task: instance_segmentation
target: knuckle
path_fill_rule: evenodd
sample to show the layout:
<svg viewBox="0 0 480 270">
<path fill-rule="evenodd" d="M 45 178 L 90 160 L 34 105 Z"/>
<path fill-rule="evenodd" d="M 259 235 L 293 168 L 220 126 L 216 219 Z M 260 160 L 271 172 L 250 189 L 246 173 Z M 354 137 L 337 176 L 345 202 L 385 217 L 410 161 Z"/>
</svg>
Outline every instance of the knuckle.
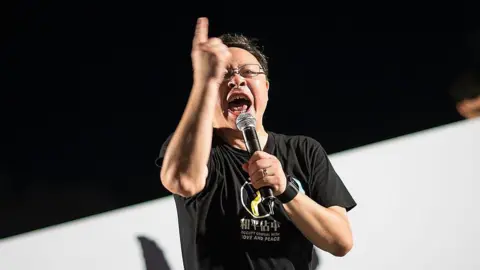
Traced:
<svg viewBox="0 0 480 270">
<path fill-rule="evenodd" d="M 222 43 L 219 47 L 219 48 L 227 54 L 230 54 L 229 50 L 228 52 L 228 47 Z"/>
<path fill-rule="evenodd" d="M 209 39 L 208 42 L 212 44 L 223 44 L 222 40 L 220 38 L 216 37 L 213 37 Z"/>
<path fill-rule="evenodd" d="M 218 57 L 224 59 L 225 57 L 226 59 L 225 54 L 222 50 L 217 47 L 214 47 L 213 49 L 215 53 L 217 56 Z"/>
<path fill-rule="evenodd" d="M 224 49 L 220 49 L 220 51 L 225 59 L 227 59 L 231 57 L 231 55 L 229 51 Z"/>
</svg>

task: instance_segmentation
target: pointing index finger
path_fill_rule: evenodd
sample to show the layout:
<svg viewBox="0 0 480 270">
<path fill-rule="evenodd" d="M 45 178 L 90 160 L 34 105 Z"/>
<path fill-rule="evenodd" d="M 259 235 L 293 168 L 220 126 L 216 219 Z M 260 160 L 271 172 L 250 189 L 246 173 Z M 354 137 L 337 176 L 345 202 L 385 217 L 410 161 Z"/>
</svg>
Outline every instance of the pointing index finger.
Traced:
<svg viewBox="0 0 480 270">
<path fill-rule="evenodd" d="M 193 43 L 194 46 L 207 41 L 208 39 L 208 19 L 204 17 L 200 17 L 202 18 L 198 18 L 197 21 Z"/>
</svg>

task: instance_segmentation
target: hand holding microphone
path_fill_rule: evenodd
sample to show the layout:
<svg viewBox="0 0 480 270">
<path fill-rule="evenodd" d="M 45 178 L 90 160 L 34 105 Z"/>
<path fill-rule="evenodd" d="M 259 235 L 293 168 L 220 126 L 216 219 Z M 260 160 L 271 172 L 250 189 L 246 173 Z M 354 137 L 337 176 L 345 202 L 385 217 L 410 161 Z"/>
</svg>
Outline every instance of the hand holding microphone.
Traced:
<svg viewBox="0 0 480 270">
<path fill-rule="evenodd" d="M 243 165 L 243 169 L 249 173 L 253 187 L 259 190 L 263 198 L 271 200 L 277 195 L 282 194 L 286 188 L 286 177 L 280 162 L 276 157 L 265 152 L 261 148 L 256 130 L 256 120 L 249 112 L 244 112 L 238 116 L 236 122 L 237 128 L 242 132 L 245 142 L 247 150 L 250 154 L 251 157 L 247 163 Z"/>
</svg>

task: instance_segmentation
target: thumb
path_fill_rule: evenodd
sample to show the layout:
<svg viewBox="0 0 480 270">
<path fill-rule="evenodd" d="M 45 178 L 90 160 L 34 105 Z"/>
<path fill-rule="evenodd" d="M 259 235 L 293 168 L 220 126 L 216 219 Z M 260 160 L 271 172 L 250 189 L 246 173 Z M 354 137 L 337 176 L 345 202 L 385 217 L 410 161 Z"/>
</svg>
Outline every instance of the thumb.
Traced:
<svg viewBox="0 0 480 270">
<path fill-rule="evenodd" d="M 248 172 L 248 163 L 244 163 L 243 165 L 242 163 L 242 169 L 247 172 Z"/>
</svg>

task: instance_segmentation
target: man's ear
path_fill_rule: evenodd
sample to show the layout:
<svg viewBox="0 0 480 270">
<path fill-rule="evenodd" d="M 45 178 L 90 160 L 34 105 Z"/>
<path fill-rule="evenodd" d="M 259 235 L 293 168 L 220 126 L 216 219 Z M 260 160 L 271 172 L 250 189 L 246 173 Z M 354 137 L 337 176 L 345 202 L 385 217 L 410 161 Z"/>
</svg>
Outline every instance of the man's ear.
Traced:
<svg viewBox="0 0 480 270">
<path fill-rule="evenodd" d="M 268 79 L 266 79 L 266 83 L 265 81 L 266 85 L 266 87 L 267 91 L 268 91 L 270 87 L 270 83 Z"/>
</svg>

